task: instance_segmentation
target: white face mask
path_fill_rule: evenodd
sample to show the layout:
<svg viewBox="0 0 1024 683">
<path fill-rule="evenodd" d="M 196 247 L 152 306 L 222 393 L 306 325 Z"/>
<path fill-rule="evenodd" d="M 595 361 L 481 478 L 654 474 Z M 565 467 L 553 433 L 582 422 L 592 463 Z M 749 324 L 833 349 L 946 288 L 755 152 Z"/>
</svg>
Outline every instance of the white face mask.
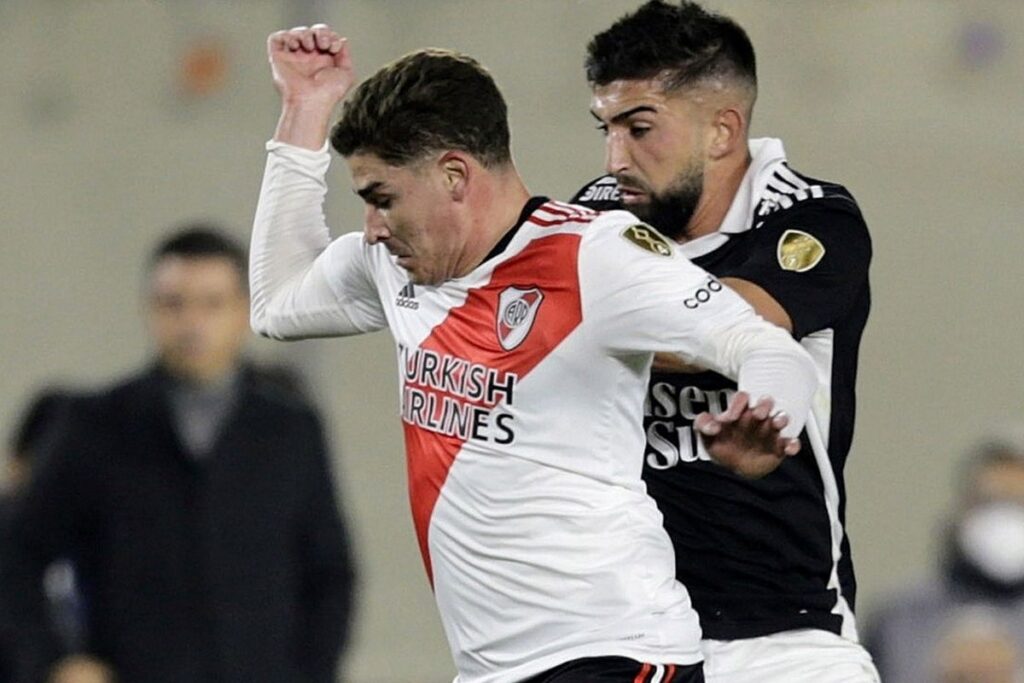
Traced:
<svg viewBox="0 0 1024 683">
<path fill-rule="evenodd" d="M 1024 505 L 1012 502 L 994 502 L 982 505 L 968 512 L 959 525 L 958 532 L 958 542 L 963 553 L 977 568 L 989 578 L 1004 584 L 1012 584 L 1024 580 Z"/>
</svg>

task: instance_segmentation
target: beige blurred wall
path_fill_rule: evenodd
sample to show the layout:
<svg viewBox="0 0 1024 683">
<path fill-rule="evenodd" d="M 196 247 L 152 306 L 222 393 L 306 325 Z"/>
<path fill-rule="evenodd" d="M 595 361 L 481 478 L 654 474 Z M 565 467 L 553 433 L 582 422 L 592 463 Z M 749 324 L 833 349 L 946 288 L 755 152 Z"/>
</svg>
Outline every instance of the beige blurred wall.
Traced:
<svg viewBox="0 0 1024 683">
<path fill-rule="evenodd" d="M 405 51 L 427 45 L 461 48 L 490 66 L 510 99 L 515 156 L 533 191 L 563 198 L 601 170 L 601 138 L 593 129 L 580 67 L 586 38 L 638 3 L 622 0 L 360 0 L 285 3 L 279 0 L 10 0 L 0 3 L 0 38 L 6 54 L 0 74 L 0 307 L 0 426 L 8 430 L 32 389 L 52 380 L 92 385 L 140 365 L 148 353 L 137 314 L 141 264 L 156 238 L 177 222 L 198 216 L 222 220 L 243 238 L 248 230 L 263 168 L 263 144 L 276 120 L 276 100 L 267 75 L 263 41 L 274 28 L 312 20 L 304 8 L 315 7 L 351 37 L 361 74 Z M 1024 417 L 1022 257 L 1024 250 L 1024 123 L 1024 4 L 1013 0 L 958 2 L 931 0 L 722 0 L 709 3 L 745 24 L 758 50 L 762 94 L 754 118 L 754 134 L 782 137 L 796 169 L 846 183 L 859 198 L 875 237 L 874 309 L 863 347 L 858 423 L 849 472 L 849 522 L 862 590 L 859 602 L 863 614 L 889 589 L 930 569 L 933 532 L 948 501 L 956 457 L 992 421 Z M 388 683 L 448 681 L 453 672 L 415 545 L 407 510 L 391 340 L 381 333 L 360 339 L 297 344 L 254 343 L 254 354 L 297 362 L 313 378 L 332 426 L 339 478 L 362 556 L 362 613 L 349 667 L 351 681 Z M 176 56 L 189 39 L 206 33 L 222 36 L 231 59 L 227 88 L 208 99 L 183 100 L 175 90 Z M 965 64 L 961 32 L 967 22 L 985 22 L 1000 29 L 1005 43 L 989 64 Z M 335 166 L 329 212 L 336 233 L 358 228 L 359 211 L 340 163 Z"/>
</svg>

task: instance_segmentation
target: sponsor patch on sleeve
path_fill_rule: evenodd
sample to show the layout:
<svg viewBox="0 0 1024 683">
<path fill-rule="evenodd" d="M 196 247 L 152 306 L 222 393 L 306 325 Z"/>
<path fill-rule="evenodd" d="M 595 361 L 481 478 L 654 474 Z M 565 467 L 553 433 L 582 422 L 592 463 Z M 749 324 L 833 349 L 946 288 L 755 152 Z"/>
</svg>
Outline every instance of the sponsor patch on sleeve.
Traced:
<svg viewBox="0 0 1024 683">
<path fill-rule="evenodd" d="M 787 229 L 780 238 L 777 247 L 777 257 L 780 267 L 784 270 L 795 272 L 805 272 L 814 268 L 821 260 L 825 253 L 825 249 L 823 245 L 817 238 L 803 231 L 794 229 Z"/>
<path fill-rule="evenodd" d="M 640 248 L 658 255 L 670 257 L 673 253 L 672 247 L 666 239 L 652 227 L 642 223 L 628 226 L 622 233 L 623 237 Z"/>
</svg>

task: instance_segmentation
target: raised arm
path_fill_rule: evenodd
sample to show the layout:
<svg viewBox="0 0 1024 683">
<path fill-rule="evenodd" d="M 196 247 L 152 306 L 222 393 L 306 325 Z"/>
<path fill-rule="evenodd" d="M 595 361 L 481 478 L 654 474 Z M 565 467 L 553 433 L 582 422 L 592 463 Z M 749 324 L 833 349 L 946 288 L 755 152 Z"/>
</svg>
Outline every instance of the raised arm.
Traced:
<svg viewBox="0 0 1024 683">
<path fill-rule="evenodd" d="M 267 144 L 268 158 L 254 221 L 250 258 L 251 322 L 256 333 L 281 340 L 354 334 L 383 328 L 386 323 L 367 263 L 367 247 L 359 234 L 349 234 L 332 242 L 322 210 L 327 189 L 325 177 L 330 161 L 326 141 L 332 112 L 353 85 L 354 74 L 346 40 L 323 24 L 277 32 L 269 36 L 267 46 L 274 84 L 281 96 L 281 113 L 273 140 Z"/>
<path fill-rule="evenodd" d="M 355 76 L 347 41 L 323 23 L 308 28 L 302 27 L 275 32 L 268 37 L 267 47 L 274 84 L 281 97 L 282 109 L 274 137 L 276 141 L 312 150 L 321 150 L 326 142 L 330 118 L 335 107 L 345 96 L 354 84 Z"/>
</svg>

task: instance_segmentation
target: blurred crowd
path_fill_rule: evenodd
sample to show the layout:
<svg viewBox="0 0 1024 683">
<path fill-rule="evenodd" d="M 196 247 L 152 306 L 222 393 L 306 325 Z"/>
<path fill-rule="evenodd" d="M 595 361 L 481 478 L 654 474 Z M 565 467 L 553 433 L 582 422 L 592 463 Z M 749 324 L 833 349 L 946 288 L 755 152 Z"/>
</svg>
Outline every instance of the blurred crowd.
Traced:
<svg viewBox="0 0 1024 683">
<path fill-rule="evenodd" d="M 956 482 L 956 499 L 940 532 L 933 577 L 893 593 L 871 612 L 864 638 L 886 683 L 1016 683 L 1024 678 L 1024 425 L 1008 425 L 990 430 L 964 457 Z"/>
</svg>

